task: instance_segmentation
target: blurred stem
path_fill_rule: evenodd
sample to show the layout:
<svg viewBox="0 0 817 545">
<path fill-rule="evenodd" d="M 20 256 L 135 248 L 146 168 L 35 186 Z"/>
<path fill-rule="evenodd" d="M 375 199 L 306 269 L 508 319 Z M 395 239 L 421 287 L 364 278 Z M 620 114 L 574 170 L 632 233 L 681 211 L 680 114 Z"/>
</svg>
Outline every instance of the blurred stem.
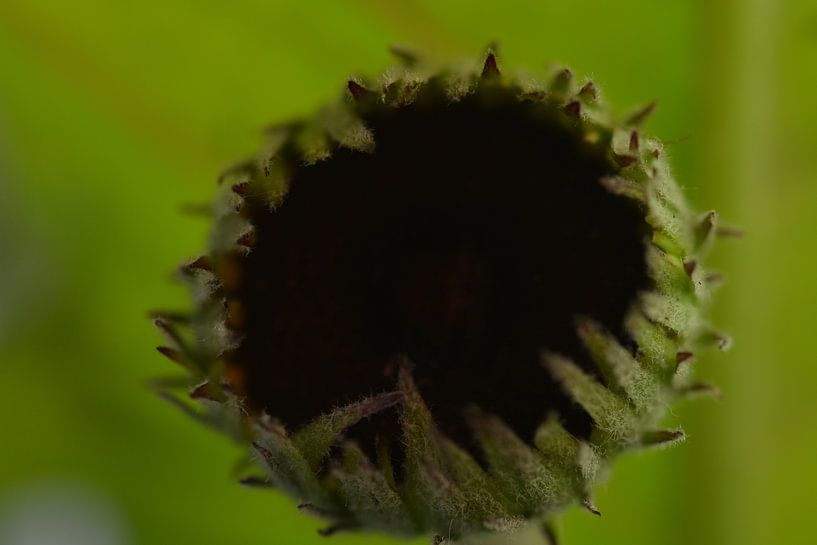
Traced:
<svg viewBox="0 0 817 545">
<path fill-rule="evenodd" d="M 774 157 L 774 142 L 779 140 L 777 81 L 775 75 L 780 35 L 781 2 L 777 0 L 726 0 L 702 4 L 701 18 L 706 29 L 705 54 L 706 79 L 702 83 L 705 99 L 703 119 L 705 139 L 701 141 L 702 177 L 701 201 L 715 202 L 725 218 L 745 227 L 749 236 L 741 244 L 722 244 L 714 256 L 716 266 L 725 268 L 731 280 L 719 296 L 715 321 L 736 332 L 735 348 L 719 366 L 707 371 L 726 393 L 725 400 L 713 416 L 707 410 L 706 426 L 698 435 L 698 479 L 689 483 L 689 495 L 708 490 L 708 501 L 698 503 L 690 513 L 690 524 L 698 529 L 701 544 L 740 543 L 745 545 L 774 542 L 778 540 L 769 523 L 769 503 L 756 476 L 765 474 L 764 482 L 773 481 L 775 441 L 769 440 L 775 427 L 772 408 L 779 405 L 774 366 L 764 364 L 780 360 L 769 340 L 769 318 L 774 307 L 774 286 L 779 284 L 770 266 L 781 240 L 775 240 L 775 204 L 780 181 L 780 161 Z"/>
</svg>

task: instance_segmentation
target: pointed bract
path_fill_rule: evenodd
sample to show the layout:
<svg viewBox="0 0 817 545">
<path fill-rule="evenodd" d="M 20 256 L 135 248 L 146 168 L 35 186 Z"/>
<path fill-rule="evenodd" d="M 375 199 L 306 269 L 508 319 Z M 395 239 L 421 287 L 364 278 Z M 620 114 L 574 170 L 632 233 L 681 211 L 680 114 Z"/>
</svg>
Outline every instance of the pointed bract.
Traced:
<svg viewBox="0 0 817 545">
<path fill-rule="evenodd" d="M 481 74 L 483 78 L 495 77 L 500 75 L 500 71 L 497 62 L 495 54 L 493 52 L 489 52 L 484 62 L 483 67 Z"/>
<path fill-rule="evenodd" d="M 654 112 L 658 105 L 657 101 L 653 101 L 634 113 L 626 120 L 625 125 L 629 126 L 638 127 L 642 126 L 651 116 Z"/>
<path fill-rule="evenodd" d="M 577 323 L 577 330 L 578 334 L 591 356 L 607 379 L 608 384 L 616 384 L 640 412 L 645 413 L 655 407 L 660 395 L 661 386 L 656 377 L 645 368 L 611 335 L 603 330 L 599 324 L 587 318 L 578 318 Z"/>
<path fill-rule="evenodd" d="M 291 493 L 314 505 L 331 510 L 332 503 L 327 492 L 321 485 L 314 471 L 298 449 L 287 436 L 286 432 L 281 425 L 268 419 L 258 424 L 257 429 L 258 433 L 252 446 L 258 457 L 267 471 L 271 481 L 278 487 Z"/>
<path fill-rule="evenodd" d="M 415 530 L 402 500 L 396 491 L 390 487 L 383 475 L 374 467 L 363 452 L 354 443 L 345 443 L 344 448 L 345 453 L 343 466 L 332 468 L 332 477 L 338 481 L 338 491 L 347 507 L 361 526 L 369 528 L 377 528 L 411 535 Z"/>
<path fill-rule="evenodd" d="M 553 78 L 550 85 L 550 92 L 555 96 L 562 97 L 568 94 L 573 80 L 573 74 L 571 70 L 565 68 L 558 71 Z"/>
<path fill-rule="evenodd" d="M 560 491 L 556 490 L 556 481 L 542 460 L 527 443 L 523 441 L 498 417 L 486 414 L 474 407 L 468 411 L 466 416 L 489 465 L 491 474 L 500 486 L 503 494 L 529 512 L 553 503 Z"/>
<path fill-rule="evenodd" d="M 646 190 L 641 183 L 619 176 L 611 177 L 603 177 L 600 181 L 603 187 L 611 193 L 628 198 L 641 205 L 646 204 L 647 196 Z"/>
<path fill-rule="evenodd" d="M 673 430 L 663 429 L 661 430 L 651 430 L 642 434 L 640 440 L 642 446 L 652 448 L 663 448 L 672 446 L 685 440 L 686 437 L 683 430 L 677 429 Z"/>
<path fill-rule="evenodd" d="M 565 391 L 590 414 L 599 430 L 606 435 L 606 440 L 616 444 L 626 444 L 632 441 L 636 425 L 636 419 L 634 413 L 621 398 L 617 396 L 603 385 L 588 375 L 572 362 L 560 356 L 553 354 L 544 354 L 543 360 L 547 368 L 551 373 L 562 385 Z"/>
<path fill-rule="evenodd" d="M 353 80 L 348 80 L 347 87 L 354 100 L 360 102 L 368 99 L 373 97 L 375 93 L 373 93 L 358 83 Z"/>
<path fill-rule="evenodd" d="M 579 93 L 579 97 L 585 101 L 590 102 L 594 102 L 598 100 L 599 94 L 598 89 L 591 80 L 580 89 Z"/>
<path fill-rule="evenodd" d="M 317 418 L 294 435 L 293 442 L 312 468 L 315 471 L 320 465 L 323 459 L 328 453 L 330 447 L 340 438 L 344 431 L 361 420 L 382 411 L 395 406 L 402 401 L 404 395 L 400 392 L 391 392 L 365 399 L 359 402 L 332 411 Z"/>
<path fill-rule="evenodd" d="M 404 65 L 408 67 L 414 67 L 420 60 L 417 54 L 406 48 L 394 45 L 389 47 L 389 52 L 399 61 Z"/>
</svg>

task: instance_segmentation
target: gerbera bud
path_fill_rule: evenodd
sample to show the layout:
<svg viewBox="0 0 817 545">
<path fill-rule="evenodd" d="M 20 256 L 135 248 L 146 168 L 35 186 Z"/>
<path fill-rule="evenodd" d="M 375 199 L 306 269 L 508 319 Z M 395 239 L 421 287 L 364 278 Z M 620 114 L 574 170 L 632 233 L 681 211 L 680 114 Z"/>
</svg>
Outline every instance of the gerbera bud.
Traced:
<svg viewBox="0 0 817 545">
<path fill-rule="evenodd" d="M 232 181 L 216 207 L 216 223 L 210 252 L 182 267 L 196 294 L 189 341 L 168 319 L 159 322 L 172 344 L 159 350 L 186 368 L 193 378 L 189 392 L 200 408 L 196 414 L 246 443 L 266 472 L 266 481 L 297 499 L 303 511 L 329 519 L 327 533 L 356 528 L 408 535 L 426 532 L 453 540 L 470 533 L 514 531 L 532 520 L 544 521 L 573 503 L 595 513 L 591 486 L 610 460 L 623 451 L 671 444 L 683 440 L 683 432 L 656 427 L 669 401 L 705 391 L 687 372 L 701 339 L 726 346 L 699 316 L 710 283 L 700 255 L 717 231 L 714 212 L 699 217 L 688 208 L 662 157 L 660 143 L 636 130 L 655 107 L 652 103 L 618 126 L 604 110 L 594 83 L 579 84 L 567 68 L 539 87 L 514 79 L 490 52 L 482 65 L 464 73 L 430 71 L 414 57 L 377 84 L 349 81 L 346 99 L 309 120 L 270 130 L 268 146 L 255 161 L 247 161 L 223 177 Z M 259 485 L 257 475 L 243 481 Z"/>
</svg>

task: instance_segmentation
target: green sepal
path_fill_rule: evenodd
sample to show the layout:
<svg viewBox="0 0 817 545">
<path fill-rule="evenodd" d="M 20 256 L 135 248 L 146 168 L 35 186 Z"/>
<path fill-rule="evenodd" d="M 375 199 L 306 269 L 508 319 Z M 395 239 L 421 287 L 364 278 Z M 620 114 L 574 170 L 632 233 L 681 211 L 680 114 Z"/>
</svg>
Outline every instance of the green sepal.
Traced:
<svg viewBox="0 0 817 545">
<path fill-rule="evenodd" d="M 686 436 L 682 429 L 657 429 L 647 431 L 641 434 L 640 439 L 640 446 L 643 448 L 666 448 L 677 445 L 685 440 Z"/>
<path fill-rule="evenodd" d="M 431 457 L 436 461 L 440 459 L 436 440 L 437 432 L 433 418 L 415 384 L 411 374 L 411 363 L 404 359 L 400 364 L 398 375 L 398 387 L 403 397 L 403 409 L 401 415 L 401 424 L 406 450 L 407 464 L 418 463 L 422 460 Z"/>
<path fill-rule="evenodd" d="M 362 152 L 370 153 L 375 150 L 375 141 L 372 132 L 368 129 L 360 118 L 355 115 L 349 106 L 342 104 L 334 107 L 325 109 L 320 116 L 320 121 L 323 128 L 332 140 L 344 148 Z"/>
<path fill-rule="evenodd" d="M 596 322 L 587 318 L 578 318 L 577 323 L 577 334 L 606 379 L 610 388 L 618 389 L 627 396 L 641 415 L 654 409 L 660 397 L 661 387 L 657 377 L 640 364 L 613 336 L 608 333 Z"/>
<path fill-rule="evenodd" d="M 574 79 L 572 71 L 567 68 L 558 68 L 552 76 L 548 85 L 548 91 L 551 97 L 558 101 L 563 101 L 574 92 Z"/>
<path fill-rule="evenodd" d="M 621 176 L 608 176 L 601 178 L 600 181 L 603 187 L 611 193 L 628 199 L 642 206 L 646 206 L 647 202 L 647 197 L 646 190 L 643 184 L 637 181 Z"/>
<path fill-rule="evenodd" d="M 698 345 L 704 347 L 713 347 L 725 352 L 731 348 L 732 340 L 731 336 L 719 330 L 709 327 L 701 327 L 694 339 L 694 342 Z"/>
<path fill-rule="evenodd" d="M 369 528 L 376 528 L 406 535 L 416 532 L 416 528 L 404 505 L 402 498 L 389 484 L 382 473 L 373 465 L 359 447 L 351 442 L 345 442 L 344 448 L 343 464 L 331 468 L 331 473 L 337 484 L 337 492 L 346 508 L 361 526 Z"/>
<path fill-rule="evenodd" d="M 330 137 L 321 126 L 317 124 L 312 124 L 299 131 L 294 139 L 294 144 L 297 148 L 304 164 L 309 165 L 328 159 L 331 155 L 332 151 L 332 143 Z"/>
<path fill-rule="evenodd" d="M 635 341 L 637 346 L 636 357 L 644 366 L 660 376 L 663 382 L 668 381 L 673 375 L 676 369 L 676 358 L 679 347 L 674 334 L 660 324 L 654 322 L 647 318 L 641 309 L 634 305 L 627 314 L 625 321 L 625 328 L 629 336 Z"/>
<path fill-rule="evenodd" d="M 563 357 L 553 354 L 545 354 L 543 358 L 545 366 L 550 372 L 561 384 L 566 393 L 584 408 L 593 419 L 596 425 L 596 431 L 601 432 L 602 436 L 600 440 L 602 444 L 622 445 L 631 442 L 633 438 L 633 433 L 637 423 L 635 414 L 626 401 L 587 374 L 571 361 Z"/>
<path fill-rule="evenodd" d="M 414 467 L 407 466 L 406 471 L 405 488 L 406 500 L 412 513 L 423 522 L 422 526 L 440 530 L 445 529 L 449 535 L 457 537 L 470 529 L 463 517 L 468 508 L 467 502 L 468 498 L 454 481 L 444 470 L 441 466 L 429 457 L 419 461 Z"/>
<path fill-rule="evenodd" d="M 313 470 L 317 470 L 332 445 L 340 438 L 344 431 L 364 418 L 399 404 L 403 397 L 402 392 L 390 392 L 367 398 L 363 400 L 332 411 L 318 417 L 296 433 L 292 439 L 293 443 Z"/>
<path fill-rule="evenodd" d="M 698 218 L 694 228 L 694 247 L 697 254 L 700 255 L 705 254 L 710 248 L 717 234 L 718 222 L 718 214 L 713 209 L 703 214 Z"/>
<path fill-rule="evenodd" d="M 207 366 L 181 334 L 175 324 L 164 318 L 158 317 L 154 319 L 154 324 L 166 340 L 169 346 L 161 346 L 156 348 L 161 354 L 175 363 L 181 366 L 191 374 L 197 377 L 202 377 L 206 376 Z"/>
<path fill-rule="evenodd" d="M 568 466 L 575 465 L 580 442 L 560 424 L 555 414 L 550 414 L 546 419 L 538 428 L 534 437 L 534 443 L 537 448 L 548 461 L 555 464 Z"/>
<path fill-rule="evenodd" d="M 534 437 L 534 443 L 537 449 L 541 454 L 557 483 L 555 489 L 560 492 L 556 504 L 567 504 L 573 501 L 584 499 L 589 493 L 590 482 L 584 477 L 586 473 L 580 465 L 579 453 L 581 448 L 581 442 L 563 428 L 555 414 L 551 414 L 538 428 Z"/>
<path fill-rule="evenodd" d="M 282 425 L 270 418 L 264 416 L 257 420 L 256 434 L 252 447 L 256 454 L 259 461 L 266 470 L 272 482 L 279 488 L 300 499 L 302 503 L 306 502 L 331 512 L 333 505 L 328 493 L 323 487 L 309 464 L 300 451 L 290 439 Z"/>
<path fill-rule="evenodd" d="M 222 392 L 213 392 L 213 396 L 208 399 L 209 394 L 203 394 L 204 391 L 216 387 L 203 383 L 191 390 L 187 388 L 188 392 L 184 395 L 177 391 L 177 388 L 168 388 L 158 385 L 157 395 L 190 417 L 210 428 L 226 435 L 238 442 L 244 442 L 250 433 L 238 408 L 238 400 Z"/>
<path fill-rule="evenodd" d="M 544 507 L 551 505 L 561 491 L 557 490 L 557 481 L 548 469 L 541 456 L 524 441 L 519 438 L 500 418 L 483 412 L 475 407 L 471 407 L 467 412 L 466 418 L 482 451 L 489 466 L 491 475 L 498 485 L 503 495 L 512 501 L 516 513 L 527 516 L 542 511 Z"/>
<path fill-rule="evenodd" d="M 684 298 L 673 295 L 655 292 L 641 293 L 640 299 L 641 307 L 645 315 L 651 320 L 667 327 L 680 336 L 685 336 L 700 327 L 699 312 L 696 302 L 690 298 Z"/>
<path fill-rule="evenodd" d="M 411 375 L 411 363 L 404 358 L 400 363 L 398 375 L 398 387 L 403 396 L 403 403 L 400 421 L 403 433 L 403 442 L 405 453 L 403 486 L 405 498 L 408 508 L 414 517 L 422 522 L 421 526 L 439 528 L 451 523 L 463 509 L 464 497 L 455 484 L 444 472 L 438 440 L 439 435 L 430 412 L 418 391 Z"/>
<path fill-rule="evenodd" d="M 672 188 L 666 177 L 656 175 L 647 186 L 648 204 L 648 213 L 647 220 L 654 230 L 652 238 L 653 243 L 668 253 L 678 256 L 684 256 L 689 254 L 694 245 L 689 213 L 684 204 L 676 198 L 676 189 Z"/>
<path fill-rule="evenodd" d="M 685 262 L 680 258 L 663 250 L 652 244 L 647 244 L 645 254 L 648 272 L 650 276 L 654 281 L 657 289 L 665 293 L 671 293 L 677 296 L 684 295 L 690 297 L 695 297 L 694 287 L 690 274 L 685 266 Z"/>
<path fill-rule="evenodd" d="M 512 503 L 502 495 L 496 483 L 479 465 L 471 455 L 447 438 L 441 438 L 440 443 L 441 451 L 450 474 L 466 499 L 465 510 L 463 517 L 471 527 L 478 528 L 488 526 L 494 527 L 517 524 L 519 519 L 512 515 Z"/>
<path fill-rule="evenodd" d="M 693 383 L 676 387 L 674 392 L 677 397 L 685 399 L 693 399 L 701 397 L 707 397 L 719 400 L 722 398 L 722 391 L 716 386 L 706 382 L 693 382 Z"/>
</svg>

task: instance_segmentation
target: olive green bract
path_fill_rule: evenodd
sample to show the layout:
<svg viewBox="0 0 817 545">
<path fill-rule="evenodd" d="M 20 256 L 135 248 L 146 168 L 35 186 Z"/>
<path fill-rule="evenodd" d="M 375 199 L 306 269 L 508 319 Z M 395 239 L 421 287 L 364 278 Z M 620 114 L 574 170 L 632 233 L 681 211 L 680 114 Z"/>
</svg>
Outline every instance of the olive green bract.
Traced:
<svg viewBox="0 0 817 545">
<path fill-rule="evenodd" d="M 577 82 L 569 70 L 559 70 L 546 85 L 505 73 L 490 51 L 480 67 L 437 70 L 402 53 L 404 63 L 374 82 L 350 81 L 345 99 L 309 119 L 270 129 L 263 153 L 224 174 L 226 189 L 214 207 L 215 224 L 209 252 L 181 268 L 194 293 L 193 315 L 160 314 L 156 321 L 171 343 L 159 351 L 188 369 L 190 402 L 168 383 L 164 395 L 198 418 L 246 444 L 264 474 L 246 477 L 247 484 L 271 485 L 296 498 L 302 511 L 329 520 L 325 533 L 358 529 L 402 535 L 430 534 L 437 543 L 477 533 L 515 531 L 533 522 L 545 530 L 553 515 L 576 503 L 595 513 L 591 488 L 618 453 L 681 442 L 683 431 L 658 427 L 664 412 L 674 399 L 717 391 L 690 378 L 693 353 L 708 343 L 725 349 L 729 339 L 709 326 L 700 315 L 717 275 L 707 273 L 700 261 L 718 230 L 716 213 L 694 214 L 670 174 L 659 141 L 638 131 L 654 107 L 649 105 L 622 122 L 612 121 L 593 82 Z"/>
</svg>

